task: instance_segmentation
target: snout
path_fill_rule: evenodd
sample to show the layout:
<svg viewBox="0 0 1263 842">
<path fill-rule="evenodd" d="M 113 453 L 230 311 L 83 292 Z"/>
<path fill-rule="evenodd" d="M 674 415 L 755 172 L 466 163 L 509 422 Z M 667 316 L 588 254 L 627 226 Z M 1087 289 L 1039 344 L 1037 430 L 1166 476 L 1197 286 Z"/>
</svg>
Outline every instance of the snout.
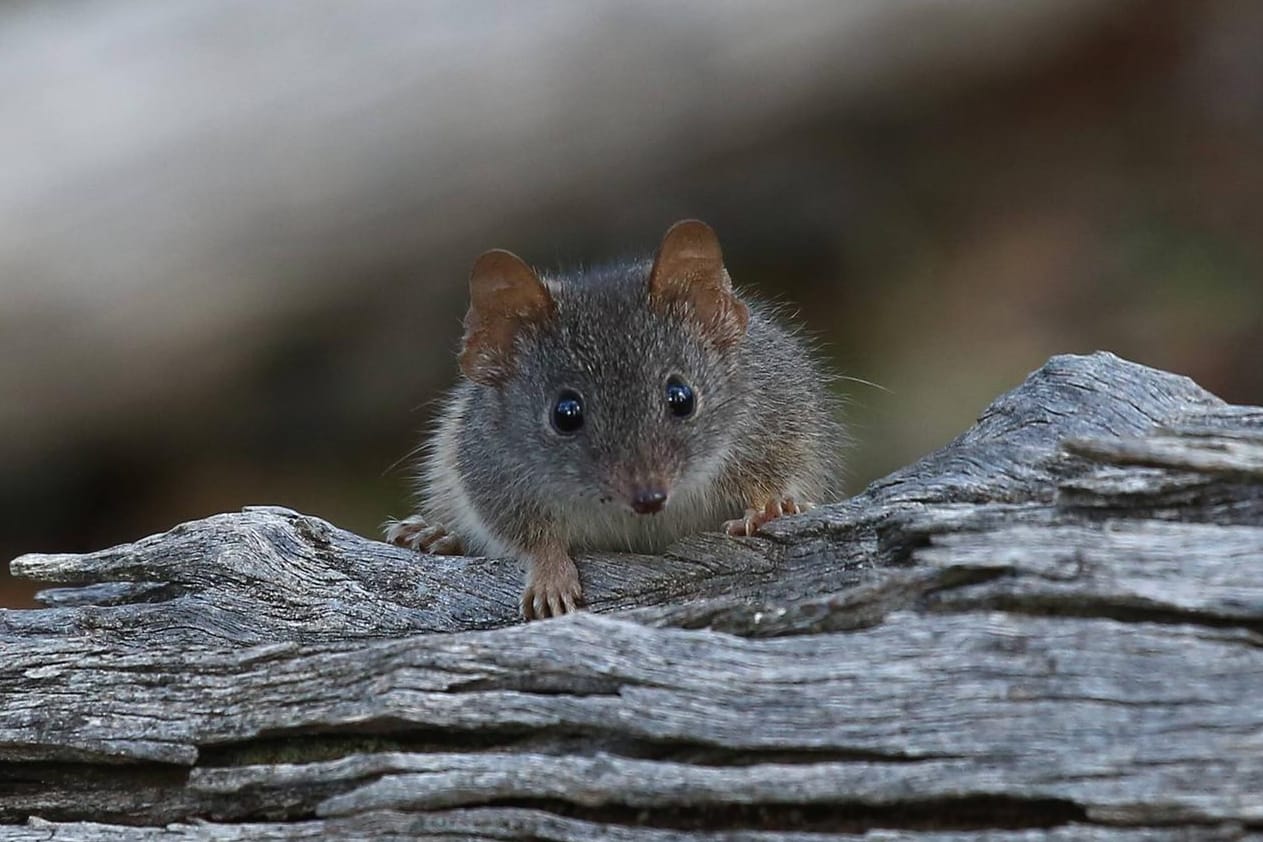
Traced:
<svg viewBox="0 0 1263 842">
<path fill-rule="evenodd" d="M 660 461 L 638 453 L 634 459 L 629 459 L 612 470 L 609 479 L 607 500 L 618 504 L 623 509 L 639 516 L 652 515 L 662 511 L 669 506 L 673 490 L 673 472 L 667 469 Z"/>
<path fill-rule="evenodd" d="M 632 509 L 638 514 L 651 514 L 661 511 L 665 506 L 669 495 L 665 488 L 659 487 L 647 487 L 636 489 L 631 496 L 630 503 Z"/>
</svg>

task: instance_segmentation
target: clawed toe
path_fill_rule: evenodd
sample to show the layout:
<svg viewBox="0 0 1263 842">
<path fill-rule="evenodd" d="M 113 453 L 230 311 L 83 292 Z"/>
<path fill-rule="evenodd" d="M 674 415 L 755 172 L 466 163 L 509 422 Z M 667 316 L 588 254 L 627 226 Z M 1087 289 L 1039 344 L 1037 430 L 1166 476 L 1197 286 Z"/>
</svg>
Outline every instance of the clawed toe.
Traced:
<svg viewBox="0 0 1263 842">
<path fill-rule="evenodd" d="M 724 525 L 724 530 L 728 535 L 737 536 L 747 536 L 754 535 L 761 523 L 758 519 L 759 511 L 755 509 L 747 509 L 743 517 L 726 521 Z"/>
<path fill-rule="evenodd" d="M 815 508 L 815 504 L 810 502 L 804 501 L 800 502 L 791 497 L 787 497 L 782 501 L 783 513 L 787 515 L 792 514 L 800 514 L 810 511 Z"/>
<path fill-rule="evenodd" d="M 455 536 L 448 533 L 438 537 L 431 543 L 427 546 L 427 551 L 439 555 L 458 555 L 463 553 L 463 547 L 461 541 Z"/>
</svg>

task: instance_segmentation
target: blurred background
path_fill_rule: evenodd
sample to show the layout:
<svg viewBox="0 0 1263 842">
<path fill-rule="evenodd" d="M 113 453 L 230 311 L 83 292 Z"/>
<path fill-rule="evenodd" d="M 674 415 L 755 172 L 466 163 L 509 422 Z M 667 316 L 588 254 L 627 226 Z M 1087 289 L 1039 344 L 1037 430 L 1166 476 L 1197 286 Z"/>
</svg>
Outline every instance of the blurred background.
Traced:
<svg viewBox="0 0 1263 842">
<path fill-rule="evenodd" d="M 468 267 L 481 250 L 504 246 L 547 268 L 652 250 L 672 220 L 700 216 L 718 229 L 736 282 L 796 306 L 841 373 L 884 386 L 844 383 L 853 435 L 849 491 L 937 447 L 967 427 L 988 402 L 1056 353 L 1101 350 L 1189 375 L 1230 401 L 1263 404 L 1263 3 L 1100 0 L 774 0 L 770 2 L 333 2 L 329 0 L 50 3 L 10 0 L 0 8 L 0 456 L 0 605 L 31 605 L 32 586 L 7 578 L 7 561 L 24 552 L 94 550 L 247 504 L 285 504 L 371 536 L 386 517 L 408 511 L 407 455 L 453 377 Z"/>
</svg>

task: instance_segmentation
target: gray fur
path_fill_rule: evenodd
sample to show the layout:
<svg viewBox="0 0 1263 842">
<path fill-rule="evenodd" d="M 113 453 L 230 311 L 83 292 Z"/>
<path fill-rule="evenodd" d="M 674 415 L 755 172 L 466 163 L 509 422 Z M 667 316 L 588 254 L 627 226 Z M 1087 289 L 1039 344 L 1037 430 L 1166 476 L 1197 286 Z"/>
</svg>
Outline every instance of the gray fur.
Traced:
<svg viewBox="0 0 1263 842">
<path fill-rule="evenodd" d="M 746 337 L 733 348 L 717 349 L 683 311 L 658 314 L 648 304 L 650 259 L 615 263 L 567 275 L 542 277 L 556 304 L 556 319 L 517 337 L 515 374 L 500 388 L 462 380 L 451 395 L 423 464 L 421 517 L 458 536 L 468 552 L 527 557 L 546 541 L 558 542 L 572 551 L 590 549 L 657 551 L 686 533 L 720 529 L 724 521 L 781 496 L 821 503 L 834 493 L 842 435 L 827 377 L 804 338 L 778 324 L 768 306 L 744 298 L 751 311 Z M 669 477 L 671 494 L 664 511 L 650 515 L 633 514 L 624 493 L 630 482 L 649 471 Z M 550 425 L 551 410 L 557 394 L 568 387 L 584 397 L 585 425 L 576 435 L 563 438 Z M 696 390 L 697 410 L 687 419 L 670 416 L 664 397 L 667 378 L 675 373 Z"/>
</svg>

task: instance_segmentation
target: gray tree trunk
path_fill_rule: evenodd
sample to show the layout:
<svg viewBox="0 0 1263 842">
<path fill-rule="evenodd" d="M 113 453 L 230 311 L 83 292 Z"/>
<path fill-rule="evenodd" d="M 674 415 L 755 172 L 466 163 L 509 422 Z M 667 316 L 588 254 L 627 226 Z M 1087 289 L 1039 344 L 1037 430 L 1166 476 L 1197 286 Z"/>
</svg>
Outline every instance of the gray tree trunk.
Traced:
<svg viewBox="0 0 1263 842">
<path fill-rule="evenodd" d="M 87 555 L 24 555 L 12 572 L 65 586 L 44 592 L 45 610 L 0 612 L 0 823 L 0 840 L 397 838 L 401 839 L 694 840 L 844 839 L 1029 840 L 1263 839 L 1263 409 L 1229 406 L 1186 379 L 1099 354 L 1053 358 L 949 445 L 848 500 L 773 525 L 757 540 L 699 534 L 659 558 L 610 554 L 580 560 L 592 612 L 523 626 L 515 614 L 521 575 L 512 563 L 492 559 L 419 557 L 295 512 L 269 507 L 211 517 L 126 545 Z"/>
</svg>

